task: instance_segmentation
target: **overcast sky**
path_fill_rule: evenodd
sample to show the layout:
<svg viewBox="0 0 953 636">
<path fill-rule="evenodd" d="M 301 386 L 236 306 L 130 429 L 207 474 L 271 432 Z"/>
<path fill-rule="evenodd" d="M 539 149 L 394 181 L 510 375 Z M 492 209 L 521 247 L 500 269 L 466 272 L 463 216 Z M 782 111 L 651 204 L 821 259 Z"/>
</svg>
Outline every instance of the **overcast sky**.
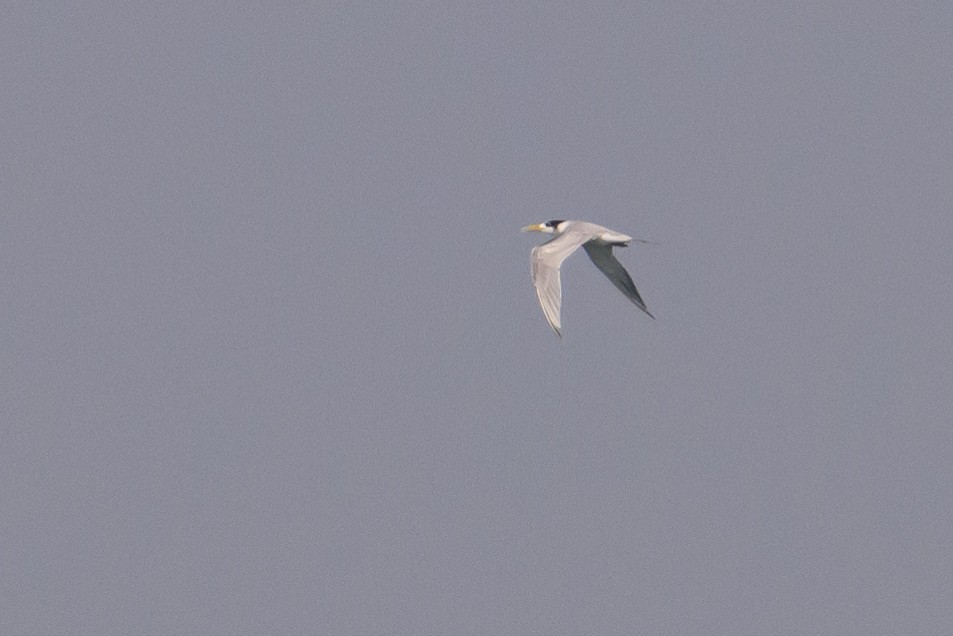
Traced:
<svg viewBox="0 0 953 636">
<path fill-rule="evenodd" d="M 554 2 L 130 3 L 94 1 L 78 3 L 14 3 L 0 22 L 0 628 L 3 634 L 953 634 L 953 5 L 945 2 Z M 651 320 L 619 294 L 581 252 L 563 264 L 563 339 L 547 326 L 529 280 L 529 251 L 544 237 L 518 232 L 526 223 L 581 218 L 657 243 L 616 250 L 657 320 Z"/>
</svg>

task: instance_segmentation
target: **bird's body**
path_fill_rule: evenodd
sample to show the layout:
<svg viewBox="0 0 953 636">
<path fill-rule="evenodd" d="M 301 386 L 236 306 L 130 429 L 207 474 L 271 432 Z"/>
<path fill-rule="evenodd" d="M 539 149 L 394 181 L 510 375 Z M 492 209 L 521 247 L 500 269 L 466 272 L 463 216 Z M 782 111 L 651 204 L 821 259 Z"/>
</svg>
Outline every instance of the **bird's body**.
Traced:
<svg viewBox="0 0 953 636">
<path fill-rule="evenodd" d="M 531 253 L 531 270 L 533 283 L 546 319 L 557 335 L 561 335 L 561 323 L 560 318 L 561 296 L 560 266 L 565 259 L 581 246 L 586 251 L 592 261 L 623 294 L 650 317 L 654 318 L 647 308 L 628 273 L 612 253 L 612 248 L 618 246 L 624 247 L 636 239 L 596 224 L 583 221 L 555 220 L 524 227 L 522 231 L 538 231 L 556 235 L 553 239 L 534 248 Z"/>
</svg>

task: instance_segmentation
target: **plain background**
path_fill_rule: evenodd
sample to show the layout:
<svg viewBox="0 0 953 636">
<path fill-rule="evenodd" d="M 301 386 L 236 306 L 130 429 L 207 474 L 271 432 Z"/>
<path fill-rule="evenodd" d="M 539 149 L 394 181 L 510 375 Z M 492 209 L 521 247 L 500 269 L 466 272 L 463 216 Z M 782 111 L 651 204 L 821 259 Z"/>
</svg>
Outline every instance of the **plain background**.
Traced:
<svg viewBox="0 0 953 636">
<path fill-rule="evenodd" d="M 10 3 L 0 18 L 0 505 L 0 632 L 7 634 L 953 634 L 953 212 L 953 5 L 947 2 L 561 2 L 121 3 Z M 563 339 L 547 327 L 529 282 L 529 251 L 542 237 L 518 232 L 525 223 L 580 217 L 656 243 L 618 251 L 657 321 L 639 312 L 579 253 L 564 265 Z"/>
</svg>

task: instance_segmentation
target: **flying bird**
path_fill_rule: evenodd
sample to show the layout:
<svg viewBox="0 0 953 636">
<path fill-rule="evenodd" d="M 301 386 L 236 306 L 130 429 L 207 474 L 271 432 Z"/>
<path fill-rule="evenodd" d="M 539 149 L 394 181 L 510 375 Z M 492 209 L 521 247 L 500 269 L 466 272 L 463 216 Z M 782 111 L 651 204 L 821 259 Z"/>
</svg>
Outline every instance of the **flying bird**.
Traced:
<svg viewBox="0 0 953 636">
<path fill-rule="evenodd" d="M 613 246 L 626 247 L 632 241 L 636 239 L 593 223 L 575 220 L 553 220 L 521 228 L 523 232 L 536 231 L 556 235 L 553 239 L 534 248 L 531 253 L 531 268 L 532 280 L 545 317 L 557 335 L 561 337 L 561 323 L 560 319 L 561 293 L 560 268 L 563 261 L 581 246 L 599 270 L 630 300 L 640 309 L 653 319 L 627 271 L 612 253 Z"/>
</svg>

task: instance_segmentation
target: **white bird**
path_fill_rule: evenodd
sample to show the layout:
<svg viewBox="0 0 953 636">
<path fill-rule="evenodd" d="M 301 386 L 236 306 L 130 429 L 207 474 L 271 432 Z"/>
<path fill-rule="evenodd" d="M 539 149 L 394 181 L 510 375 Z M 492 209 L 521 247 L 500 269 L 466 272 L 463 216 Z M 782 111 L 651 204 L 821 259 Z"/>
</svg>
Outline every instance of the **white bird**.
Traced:
<svg viewBox="0 0 953 636">
<path fill-rule="evenodd" d="M 536 231 L 556 235 L 553 239 L 534 248 L 531 253 L 531 266 L 532 280 L 545 317 L 558 336 L 562 336 L 560 316 L 561 296 L 560 266 L 564 260 L 581 246 L 585 249 L 591 260 L 620 291 L 638 307 L 653 319 L 627 271 L 611 252 L 614 246 L 626 247 L 632 241 L 636 239 L 593 223 L 574 220 L 553 220 L 524 227 L 522 231 Z"/>
</svg>

